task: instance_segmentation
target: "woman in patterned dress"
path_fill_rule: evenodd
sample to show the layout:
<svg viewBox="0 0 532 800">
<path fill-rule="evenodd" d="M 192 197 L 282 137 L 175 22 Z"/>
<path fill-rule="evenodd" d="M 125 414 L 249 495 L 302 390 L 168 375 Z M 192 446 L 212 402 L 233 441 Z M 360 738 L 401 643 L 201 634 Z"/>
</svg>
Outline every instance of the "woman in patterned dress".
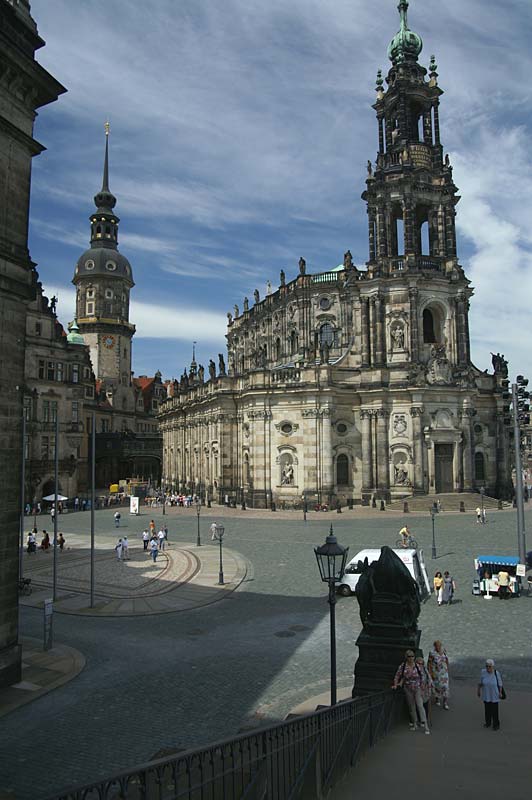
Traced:
<svg viewBox="0 0 532 800">
<path fill-rule="evenodd" d="M 428 661 L 429 672 L 433 682 L 434 690 L 436 697 L 436 705 L 443 705 L 444 710 L 448 710 L 449 706 L 448 702 L 450 694 L 449 685 L 449 663 L 447 654 L 439 639 L 434 642 L 434 648 L 430 653 Z"/>
</svg>

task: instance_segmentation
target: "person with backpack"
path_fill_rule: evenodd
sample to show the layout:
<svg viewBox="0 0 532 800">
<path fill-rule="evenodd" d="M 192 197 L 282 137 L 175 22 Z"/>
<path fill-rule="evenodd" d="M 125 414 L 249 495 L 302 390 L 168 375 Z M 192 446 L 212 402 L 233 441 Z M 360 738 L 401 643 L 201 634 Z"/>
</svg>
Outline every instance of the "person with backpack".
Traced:
<svg viewBox="0 0 532 800">
<path fill-rule="evenodd" d="M 423 684 L 423 673 L 419 666 L 415 663 L 415 654 L 413 650 L 407 650 L 405 654 L 405 661 L 399 666 L 395 675 L 392 687 L 394 689 L 403 688 L 407 704 L 410 717 L 410 730 L 414 732 L 417 728 L 417 716 L 419 718 L 426 735 L 430 735 L 430 731 L 428 725 L 424 706 L 422 690 Z"/>
</svg>

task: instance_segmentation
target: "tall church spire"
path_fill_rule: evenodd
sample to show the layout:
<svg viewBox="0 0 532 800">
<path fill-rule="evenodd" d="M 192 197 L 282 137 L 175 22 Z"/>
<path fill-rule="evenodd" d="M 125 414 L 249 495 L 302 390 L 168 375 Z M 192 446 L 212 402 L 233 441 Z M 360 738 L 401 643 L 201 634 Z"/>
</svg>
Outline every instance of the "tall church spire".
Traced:
<svg viewBox="0 0 532 800">
<path fill-rule="evenodd" d="M 101 190 L 94 196 L 94 202 L 96 206 L 96 213 L 91 216 L 91 245 L 116 248 L 117 244 L 118 229 L 119 219 L 116 215 L 113 210 L 117 202 L 116 198 L 109 189 L 109 139 L 110 127 L 109 122 L 105 122 L 105 153 L 102 186 Z"/>
</svg>

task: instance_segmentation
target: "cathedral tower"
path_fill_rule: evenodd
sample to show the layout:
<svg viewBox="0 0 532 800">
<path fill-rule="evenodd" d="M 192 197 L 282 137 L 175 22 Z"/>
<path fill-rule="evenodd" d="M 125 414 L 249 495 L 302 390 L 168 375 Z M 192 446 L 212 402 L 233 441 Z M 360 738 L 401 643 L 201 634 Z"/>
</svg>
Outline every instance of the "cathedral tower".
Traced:
<svg viewBox="0 0 532 800">
<path fill-rule="evenodd" d="M 90 247 L 78 260 L 73 281 L 76 287 L 76 315 L 80 332 L 89 346 L 94 373 L 108 387 L 110 399 L 117 386 L 129 386 L 131 381 L 131 341 L 136 327 L 129 322 L 129 305 L 130 291 L 134 284 L 130 263 L 118 250 L 118 231 L 119 219 L 114 210 L 116 199 L 109 189 L 109 125 L 106 123 L 106 142 L 102 188 L 94 198 L 96 210 L 90 217 L 91 227 Z"/>
</svg>

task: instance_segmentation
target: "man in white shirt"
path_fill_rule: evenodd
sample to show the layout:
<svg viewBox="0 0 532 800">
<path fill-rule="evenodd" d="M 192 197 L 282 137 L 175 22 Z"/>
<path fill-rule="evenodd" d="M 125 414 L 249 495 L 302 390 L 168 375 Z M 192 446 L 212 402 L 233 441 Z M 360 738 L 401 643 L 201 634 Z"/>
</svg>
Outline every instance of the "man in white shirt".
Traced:
<svg viewBox="0 0 532 800">
<path fill-rule="evenodd" d="M 161 528 L 158 533 L 157 536 L 158 542 L 158 546 L 159 550 L 164 550 L 165 548 L 165 534 L 163 529 Z"/>
<path fill-rule="evenodd" d="M 117 560 L 120 561 L 122 560 L 122 538 L 119 538 L 117 543 L 115 547 L 115 549 L 117 556 Z"/>
<path fill-rule="evenodd" d="M 149 531 L 146 529 L 143 530 L 142 536 L 144 548 L 144 551 L 147 551 L 148 547 L 148 544 L 150 537 Z"/>
</svg>

